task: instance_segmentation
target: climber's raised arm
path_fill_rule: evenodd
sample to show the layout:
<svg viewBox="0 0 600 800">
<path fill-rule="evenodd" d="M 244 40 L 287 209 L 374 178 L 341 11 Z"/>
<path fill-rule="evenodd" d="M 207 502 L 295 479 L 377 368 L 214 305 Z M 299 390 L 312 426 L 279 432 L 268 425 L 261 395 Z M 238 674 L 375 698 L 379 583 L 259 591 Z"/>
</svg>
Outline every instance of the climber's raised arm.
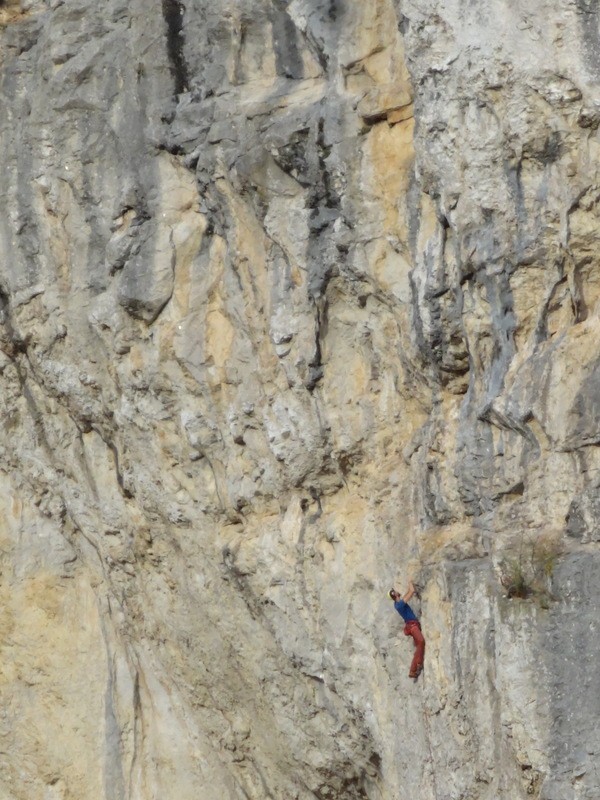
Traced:
<svg viewBox="0 0 600 800">
<path fill-rule="evenodd" d="M 415 593 L 415 587 L 413 582 L 411 578 L 408 583 L 408 591 L 404 594 L 402 598 L 405 603 L 407 603 L 411 600 Z"/>
</svg>

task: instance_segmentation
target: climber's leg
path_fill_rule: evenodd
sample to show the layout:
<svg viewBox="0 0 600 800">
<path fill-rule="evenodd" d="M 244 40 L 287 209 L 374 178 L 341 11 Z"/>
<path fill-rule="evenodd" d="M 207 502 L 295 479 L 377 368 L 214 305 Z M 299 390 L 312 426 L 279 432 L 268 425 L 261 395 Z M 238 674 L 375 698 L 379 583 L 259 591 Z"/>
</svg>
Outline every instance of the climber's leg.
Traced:
<svg viewBox="0 0 600 800">
<path fill-rule="evenodd" d="M 406 636 L 412 636 L 414 642 L 415 648 L 414 656 L 410 668 L 409 677 L 417 678 L 423 667 L 425 648 L 425 640 L 422 633 L 420 624 L 415 621 L 410 621 L 405 625 L 404 632 Z"/>
</svg>

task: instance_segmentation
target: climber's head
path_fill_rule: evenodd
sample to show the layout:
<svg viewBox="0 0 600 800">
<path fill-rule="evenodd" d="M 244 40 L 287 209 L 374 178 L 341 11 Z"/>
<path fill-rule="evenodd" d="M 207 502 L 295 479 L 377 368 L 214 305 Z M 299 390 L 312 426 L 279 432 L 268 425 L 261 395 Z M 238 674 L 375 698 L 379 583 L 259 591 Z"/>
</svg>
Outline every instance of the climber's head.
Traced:
<svg viewBox="0 0 600 800">
<path fill-rule="evenodd" d="M 389 592 L 389 596 L 394 602 L 400 598 L 400 596 L 398 592 L 396 592 L 396 590 L 392 588 Z"/>
</svg>

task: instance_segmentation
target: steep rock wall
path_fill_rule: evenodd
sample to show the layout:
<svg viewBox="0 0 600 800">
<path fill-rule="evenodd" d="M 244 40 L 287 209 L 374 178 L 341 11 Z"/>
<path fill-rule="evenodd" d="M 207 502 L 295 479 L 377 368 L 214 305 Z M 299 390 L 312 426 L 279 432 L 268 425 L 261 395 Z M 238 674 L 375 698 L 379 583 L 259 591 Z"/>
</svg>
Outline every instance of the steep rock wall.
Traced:
<svg viewBox="0 0 600 800">
<path fill-rule="evenodd" d="M 598 15 L 590 2 L 537 2 L 524 11 L 505 0 L 348 3 L 343 0 L 208 2 L 51 0 L 1 4 L 0 83 L 3 99 L 0 233 L 2 546 L 0 793 L 9 800 L 197 798 L 415 798 L 443 800 L 537 797 L 552 800 L 598 797 L 598 697 L 595 594 L 598 583 L 597 237 Z M 423 587 L 420 609 L 428 645 L 425 674 L 416 686 L 407 677 L 411 649 L 385 591 L 413 573 Z"/>
</svg>

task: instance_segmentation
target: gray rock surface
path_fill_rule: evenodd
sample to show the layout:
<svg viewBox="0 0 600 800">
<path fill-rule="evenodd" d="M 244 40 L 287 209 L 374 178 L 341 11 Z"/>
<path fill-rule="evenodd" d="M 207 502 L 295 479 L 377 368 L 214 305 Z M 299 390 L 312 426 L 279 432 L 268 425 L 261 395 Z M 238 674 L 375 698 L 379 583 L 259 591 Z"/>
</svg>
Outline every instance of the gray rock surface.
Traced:
<svg viewBox="0 0 600 800">
<path fill-rule="evenodd" d="M 0 800 L 334 800 L 520 800 L 598 800 L 600 754 L 597 591 L 600 584 L 599 421 L 600 259 L 600 15 L 590 0 L 508 1 L 194 0 L 104 0 L 5 0 L 0 6 L 1 163 L 0 275 Z M 407 676 L 412 647 L 385 593 L 413 575 L 422 588 L 419 611 L 427 641 L 426 670 L 416 685 Z"/>
</svg>

